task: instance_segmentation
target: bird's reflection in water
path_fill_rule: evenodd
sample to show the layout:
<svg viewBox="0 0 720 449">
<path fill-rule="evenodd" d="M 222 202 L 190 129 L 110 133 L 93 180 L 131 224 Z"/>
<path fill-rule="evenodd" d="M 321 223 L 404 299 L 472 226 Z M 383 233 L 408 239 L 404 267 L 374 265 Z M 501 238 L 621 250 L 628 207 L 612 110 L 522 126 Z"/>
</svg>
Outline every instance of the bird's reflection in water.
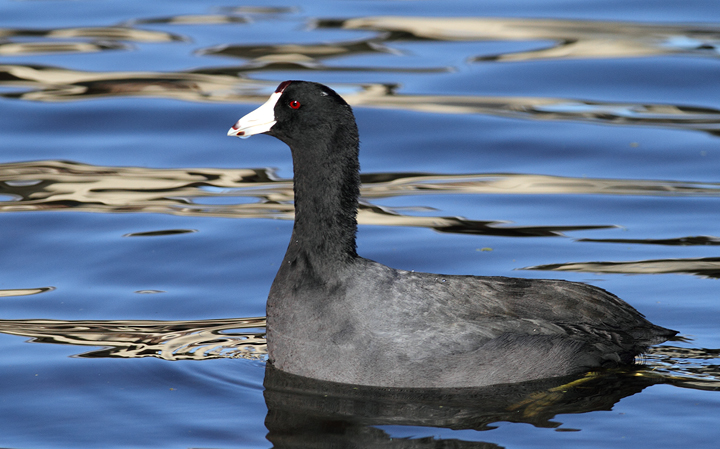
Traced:
<svg viewBox="0 0 720 449">
<path fill-rule="evenodd" d="M 557 428 L 563 424 L 553 420 L 557 415 L 609 410 L 621 399 L 639 392 L 650 385 L 664 382 L 660 377 L 646 375 L 640 370 L 605 371 L 583 375 L 477 388 L 435 389 L 415 389 L 381 388 L 341 384 L 315 380 L 288 374 L 273 368 L 269 363 L 265 371 L 264 394 L 268 412 L 265 423 L 269 432 L 267 438 L 277 448 L 383 447 L 394 448 L 466 448 L 484 448 L 499 447 L 492 443 L 437 439 L 430 437 L 414 439 L 394 438 L 377 425 L 440 427 L 454 429 L 490 430 L 495 422 L 529 423 L 537 427 Z"/>
</svg>

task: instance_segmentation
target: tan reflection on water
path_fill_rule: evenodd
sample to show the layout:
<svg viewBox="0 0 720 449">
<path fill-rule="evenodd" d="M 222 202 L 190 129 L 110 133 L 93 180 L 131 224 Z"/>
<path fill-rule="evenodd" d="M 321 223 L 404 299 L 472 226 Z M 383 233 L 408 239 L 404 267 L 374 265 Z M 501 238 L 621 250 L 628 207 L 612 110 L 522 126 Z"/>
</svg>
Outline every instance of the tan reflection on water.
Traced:
<svg viewBox="0 0 720 449">
<path fill-rule="evenodd" d="M 122 320 L 102 321 L 73 321 L 36 319 L 32 320 L 0 320 L 0 332 L 7 334 L 30 337 L 32 342 L 99 347 L 104 348 L 78 355 L 82 357 L 111 357 L 130 358 L 155 357 L 167 360 L 200 360 L 220 358 L 238 358 L 263 359 L 267 352 L 265 342 L 265 317 L 249 318 L 173 321 Z"/>
<path fill-rule="evenodd" d="M 107 27 L 84 27 L 49 29 L 26 29 L 0 28 L 0 37 L 6 39 L 11 39 L 16 37 L 42 39 L 56 40 L 61 39 L 95 39 L 103 41 L 121 41 L 151 43 L 156 43 L 178 41 L 186 41 L 187 38 L 166 32 L 140 29 L 120 26 L 109 26 Z"/>
<path fill-rule="evenodd" d="M 603 273 L 642 274 L 665 274 L 669 273 L 692 274 L 708 278 L 720 278 L 720 258 L 694 258 L 690 259 L 666 259 L 631 261 L 615 262 L 587 262 L 552 264 L 527 267 L 526 270 L 567 271 L 578 272 Z"/>
<path fill-rule="evenodd" d="M 318 26 L 357 30 L 368 30 L 390 33 L 400 33 L 399 39 L 411 37 L 418 39 L 441 41 L 553 41 L 551 47 L 539 50 L 476 58 L 479 60 L 508 61 L 523 61 L 537 59 L 606 58 L 650 56 L 650 55 L 695 52 L 717 58 L 717 47 L 720 42 L 720 28 L 711 26 L 697 26 L 654 25 L 641 23 L 573 20 L 463 17 L 455 18 L 425 17 L 398 17 L 388 16 L 347 19 L 343 21 L 318 21 Z"/>
<path fill-rule="evenodd" d="M 72 42 L 68 43 L 8 43 L 0 44 L 0 56 L 16 56 L 43 53 L 89 53 L 110 50 L 122 50 L 127 49 L 127 46 L 119 43 L 109 43 L 105 42 L 93 43 L 83 43 Z"/>
<path fill-rule="evenodd" d="M 34 295 L 46 292 L 55 290 L 55 287 L 40 287 L 38 288 L 12 289 L 6 289 L 0 290 L 0 297 L 10 297 L 27 296 Z"/>
<path fill-rule="evenodd" d="M 110 50 L 121 50 L 130 51 L 134 47 L 124 42 L 157 43 L 177 41 L 186 41 L 187 39 L 181 36 L 159 31 L 145 30 L 128 27 L 111 26 L 109 27 L 89 27 L 46 29 L 24 29 L 0 28 L 0 36 L 5 42 L 0 43 L 0 56 L 20 56 L 38 54 L 61 53 L 91 53 Z M 17 38 L 22 38 L 20 42 L 12 42 Z M 77 42 L 82 38 L 87 42 Z"/>
<path fill-rule="evenodd" d="M 31 90 L 14 93 L 6 93 L 1 96 L 32 101 L 52 102 L 96 98 L 100 97 L 143 96 L 180 99 L 190 101 L 209 101 L 214 96 L 238 98 L 247 89 L 254 91 L 263 86 L 259 83 L 238 80 L 237 76 L 183 72 L 91 72 L 77 71 L 54 67 L 30 65 L 0 65 L 0 85 L 12 86 Z M 247 97 L 246 102 L 260 102 L 261 96 Z"/>
<path fill-rule="evenodd" d="M 393 94 L 384 86 L 368 86 L 361 92 L 344 96 L 351 105 L 434 113 L 463 114 L 481 114 L 530 119 L 587 121 L 618 125 L 657 126 L 716 132 L 720 131 L 720 111 L 708 108 L 699 108 L 662 104 L 644 104 L 597 102 L 556 98 L 522 97 L 437 96 L 409 95 Z"/>
<path fill-rule="evenodd" d="M 35 161 L 0 164 L 0 212 L 67 210 L 108 213 L 113 212 L 144 212 L 180 215 L 249 218 L 269 218 L 290 220 L 294 219 L 292 180 L 277 178 L 270 169 L 214 169 L 210 168 L 160 169 L 133 167 L 106 167 L 59 161 Z M 554 226 L 546 224 L 530 226 L 516 226 L 498 220 L 480 221 L 456 217 L 428 215 L 430 208 L 419 206 L 421 213 L 411 215 L 400 210 L 370 204 L 373 199 L 434 194 L 584 194 L 662 196 L 720 196 L 720 183 L 689 183 L 666 181 L 578 178 L 520 174 L 441 175 L 435 174 L 371 173 L 362 175 L 361 202 L 359 216 L 359 224 L 424 227 L 443 232 L 511 236 L 558 236 L 567 231 L 606 228 L 613 224 Z"/>
</svg>

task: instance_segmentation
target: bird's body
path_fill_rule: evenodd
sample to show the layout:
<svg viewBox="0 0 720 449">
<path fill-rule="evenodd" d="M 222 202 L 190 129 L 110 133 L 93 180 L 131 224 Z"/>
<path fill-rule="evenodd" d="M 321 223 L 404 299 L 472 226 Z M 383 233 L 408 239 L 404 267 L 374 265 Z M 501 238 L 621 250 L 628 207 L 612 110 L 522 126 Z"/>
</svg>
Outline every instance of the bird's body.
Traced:
<svg viewBox="0 0 720 449">
<path fill-rule="evenodd" d="M 357 204 L 359 193 L 358 133 L 352 111 L 342 98 L 328 87 L 304 81 L 283 82 L 268 102 L 239 121 L 227 134 L 243 136 L 266 132 L 290 145 L 294 162 L 295 222 L 289 247 L 269 293 L 267 308 L 267 334 L 269 362 L 279 369 L 302 376 L 345 383 L 391 387 L 456 387 L 489 385 L 573 374 L 604 366 L 630 364 L 644 350 L 673 336 L 675 332 L 652 324 L 630 305 L 600 288 L 568 281 L 430 274 L 397 270 L 358 256 L 355 244 Z"/>
<path fill-rule="evenodd" d="M 358 384 L 407 387 L 476 386 L 544 378 L 583 372 L 599 366 L 632 363 L 634 356 L 651 344 L 663 341 L 662 333 L 625 302 L 602 290 L 585 284 L 551 280 L 532 280 L 498 277 L 446 276 L 397 270 L 363 258 L 356 258 L 343 269 L 322 272 L 325 267 L 312 267 L 304 261 L 289 262 L 287 257 L 271 289 L 268 302 L 268 340 L 272 363 L 279 369 L 308 377 Z"/>
</svg>

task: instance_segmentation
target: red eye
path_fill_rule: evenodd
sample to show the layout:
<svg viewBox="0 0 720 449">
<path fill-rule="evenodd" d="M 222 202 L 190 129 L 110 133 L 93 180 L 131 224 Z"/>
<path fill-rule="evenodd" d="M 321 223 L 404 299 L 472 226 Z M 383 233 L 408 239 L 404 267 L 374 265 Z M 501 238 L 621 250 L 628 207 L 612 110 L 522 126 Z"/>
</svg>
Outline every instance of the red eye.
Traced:
<svg viewBox="0 0 720 449">
<path fill-rule="evenodd" d="M 289 102 L 289 106 L 293 109 L 299 109 L 301 105 L 299 101 L 295 100 L 293 100 Z"/>
</svg>

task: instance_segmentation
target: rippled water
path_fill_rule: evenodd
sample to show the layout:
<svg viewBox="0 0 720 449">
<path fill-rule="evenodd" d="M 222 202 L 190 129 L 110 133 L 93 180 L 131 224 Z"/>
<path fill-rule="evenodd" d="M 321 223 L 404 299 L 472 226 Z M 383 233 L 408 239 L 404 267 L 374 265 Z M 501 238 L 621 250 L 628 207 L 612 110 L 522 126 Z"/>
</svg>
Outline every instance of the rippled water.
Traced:
<svg viewBox="0 0 720 449">
<path fill-rule="evenodd" d="M 0 1 L 0 306 L 0 444 L 4 447 L 485 447 L 715 447 L 720 437 L 720 287 L 720 141 L 720 11 L 713 1 L 596 2 L 592 1 L 350 1 L 228 5 L 210 2 L 133 1 Z M 229 125 L 259 104 L 285 79 L 307 79 L 330 84 L 354 106 L 361 134 L 362 196 L 358 250 L 365 256 L 398 268 L 445 273 L 550 277 L 589 282 L 617 293 L 660 325 L 679 330 L 683 338 L 652 349 L 637 369 L 478 390 L 412 392 L 356 389 L 292 378 L 264 368 L 264 301 L 290 235 L 293 213 L 290 153 L 283 144 L 265 135 L 242 141 L 224 136 Z"/>
</svg>

